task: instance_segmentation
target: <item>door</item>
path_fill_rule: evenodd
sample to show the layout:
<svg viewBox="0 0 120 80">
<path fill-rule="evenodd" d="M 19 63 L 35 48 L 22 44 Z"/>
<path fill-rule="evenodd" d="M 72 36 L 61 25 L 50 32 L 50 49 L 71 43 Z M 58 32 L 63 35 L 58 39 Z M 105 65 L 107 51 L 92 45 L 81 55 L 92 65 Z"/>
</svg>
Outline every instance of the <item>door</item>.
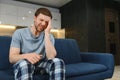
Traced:
<svg viewBox="0 0 120 80">
<path fill-rule="evenodd" d="M 116 65 L 120 64 L 120 49 L 119 51 L 120 47 L 119 34 L 119 20 L 118 22 L 119 18 L 118 19 L 119 15 L 118 17 L 118 11 L 114 9 L 112 9 L 106 8 L 105 11 L 105 29 L 106 43 L 106 52 L 112 53 L 113 54 L 115 59 L 115 63 Z"/>
</svg>

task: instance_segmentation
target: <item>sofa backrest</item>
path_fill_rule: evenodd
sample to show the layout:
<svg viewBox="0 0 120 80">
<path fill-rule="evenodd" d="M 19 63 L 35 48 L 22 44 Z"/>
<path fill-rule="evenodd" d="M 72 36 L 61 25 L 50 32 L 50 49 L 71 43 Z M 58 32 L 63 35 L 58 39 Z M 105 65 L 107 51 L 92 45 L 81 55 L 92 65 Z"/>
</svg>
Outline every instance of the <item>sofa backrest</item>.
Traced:
<svg viewBox="0 0 120 80">
<path fill-rule="evenodd" d="M 55 39 L 55 46 L 57 53 L 57 57 L 62 58 L 65 62 L 65 64 L 69 64 L 81 62 L 81 60 L 80 51 L 78 46 L 76 40 L 72 39 Z"/>
<path fill-rule="evenodd" d="M 72 39 L 55 39 L 55 47 L 57 51 L 57 57 L 58 57 L 64 60 L 66 64 L 70 64 L 80 62 L 81 60 L 81 58 L 79 48 L 77 44 L 76 40 Z M 0 69 L 3 69 L 1 70 L 6 69 L 7 69 L 11 67 L 10 65 L 11 65 L 9 61 L 9 51 L 11 40 L 12 38 L 8 36 L 0 36 Z"/>
<path fill-rule="evenodd" d="M 11 37 L 7 36 L 0 36 L 0 69 L 3 69 L 1 70 L 10 68 L 9 57 L 9 50 L 11 41 Z"/>
</svg>

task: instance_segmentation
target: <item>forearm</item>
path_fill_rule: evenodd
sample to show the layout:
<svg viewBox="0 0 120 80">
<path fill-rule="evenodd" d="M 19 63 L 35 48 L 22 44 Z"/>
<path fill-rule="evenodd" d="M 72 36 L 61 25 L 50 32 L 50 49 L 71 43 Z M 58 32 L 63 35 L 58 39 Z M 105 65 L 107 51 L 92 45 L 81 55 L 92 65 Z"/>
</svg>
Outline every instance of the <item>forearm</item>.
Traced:
<svg viewBox="0 0 120 80">
<path fill-rule="evenodd" d="M 14 64 L 15 63 L 19 61 L 20 60 L 25 59 L 25 54 L 13 54 L 15 55 L 10 55 L 9 58 L 10 63 Z"/>
<path fill-rule="evenodd" d="M 46 55 L 48 59 L 54 58 L 56 55 L 56 51 L 54 45 L 51 43 L 50 38 L 49 34 L 50 35 L 49 33 L 45 33 L 45 47 Z"/>
</svg>

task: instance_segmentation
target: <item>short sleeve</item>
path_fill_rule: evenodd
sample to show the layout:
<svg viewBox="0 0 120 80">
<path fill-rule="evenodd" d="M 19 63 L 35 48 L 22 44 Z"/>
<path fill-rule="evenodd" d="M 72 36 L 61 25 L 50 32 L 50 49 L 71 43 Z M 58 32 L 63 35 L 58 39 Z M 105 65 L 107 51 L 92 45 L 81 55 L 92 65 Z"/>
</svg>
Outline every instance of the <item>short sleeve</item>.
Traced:
<svg viewBox="0 0 120 80">
<path fill-rule="evenodd" d="M 16 30 L 13 35 L 12 37 L 11 46 L 12 47 L 20 48 L 21 38 L 20 34 L 18 30 Z"/>
</svg>

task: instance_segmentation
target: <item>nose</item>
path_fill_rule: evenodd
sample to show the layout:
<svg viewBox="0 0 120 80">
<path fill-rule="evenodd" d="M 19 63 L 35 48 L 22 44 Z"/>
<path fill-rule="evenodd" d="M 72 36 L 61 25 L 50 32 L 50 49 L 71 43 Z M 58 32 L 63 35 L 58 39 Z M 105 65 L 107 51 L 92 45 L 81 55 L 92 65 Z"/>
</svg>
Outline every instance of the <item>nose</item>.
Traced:
<svg viewBox="0 0 120 80">
<path fill-rule="evenodd" d="M 41 25 L 45 25 L 45 21 L 42 21 Z"/>
</svg>

